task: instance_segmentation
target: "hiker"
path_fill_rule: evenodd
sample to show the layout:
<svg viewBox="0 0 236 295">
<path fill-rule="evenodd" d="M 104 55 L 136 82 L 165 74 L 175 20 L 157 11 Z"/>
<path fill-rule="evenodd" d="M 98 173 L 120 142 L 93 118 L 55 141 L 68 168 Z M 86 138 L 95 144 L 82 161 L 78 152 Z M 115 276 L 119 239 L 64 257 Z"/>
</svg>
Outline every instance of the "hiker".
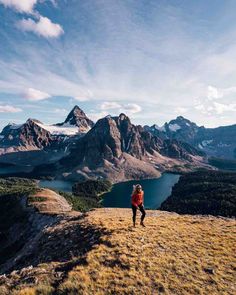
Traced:
<svg viewBox="0 0 236 295">
<path fill-rule="evenodd" d="M 132 199 L 131 199 L 133 215 L 133 225 L 135 228 L 136 217 L 137 209 L 138 209 L 142 212 L 141 219 L 140 226 L 141 224 L 144 228 L 145 226 L 143 222 L 146 214 L 146 213 L 144 209 L 143 201 L 143 197 L 144 193 L 140 184 L 136 184 L 138 185 L 133 186 Z"/>
</svg>

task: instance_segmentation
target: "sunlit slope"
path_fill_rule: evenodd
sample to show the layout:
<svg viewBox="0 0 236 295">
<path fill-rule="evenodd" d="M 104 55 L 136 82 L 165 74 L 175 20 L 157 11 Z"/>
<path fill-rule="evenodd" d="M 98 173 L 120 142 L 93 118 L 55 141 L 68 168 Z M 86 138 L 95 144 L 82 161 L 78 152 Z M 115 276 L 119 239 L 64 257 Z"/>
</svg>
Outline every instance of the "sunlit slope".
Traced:
<svg viewBox="0 0 236 295">
<path fill-rule="evenodd" d="M 34 266 L 17 272 L 7 277 L 8 285 L 2 284 L 1 289 L 14 291 L 18 294 L 42 294 L 35 291 L 43 290 L 44 294 L 84 294 L 235 294 L 236 259 L 235 255 L 236 235 L 236 220 L 209 216 L 193 216 L 157 211 L 148 211 L 145 229 L 139 225 L 135 228 L 131 227 L 131 209 L 102 208 L 94 210 L 82 216 L 69 216 L 55 225 L 46 229 L 38 244 L 37 250 L 29 260 Z"/>
</svg>

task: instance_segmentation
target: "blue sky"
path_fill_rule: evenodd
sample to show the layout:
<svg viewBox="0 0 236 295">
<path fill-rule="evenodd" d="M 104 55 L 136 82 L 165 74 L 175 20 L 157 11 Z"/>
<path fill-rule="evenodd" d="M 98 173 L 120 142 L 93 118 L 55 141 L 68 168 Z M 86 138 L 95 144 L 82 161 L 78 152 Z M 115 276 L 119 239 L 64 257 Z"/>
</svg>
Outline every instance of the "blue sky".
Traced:
<svg viewBox="0 0 236 295">
<path fill-rule="evenodd" d="M 98 0 L 0 0 L 0 128 L 11 122 L 20 123 L 31 117 L 49 123 L 61 122 L 74 105 L 78 105 L 94 120 L 109 114 L 124 112 L 129 115 L 135 124 L 154 124 L 163 125 L 163 123 L 181 115 L 201 125 L 212 127 L 236 123 L 236 1 L 232 0 L 168 0 Z"/>
</svg>

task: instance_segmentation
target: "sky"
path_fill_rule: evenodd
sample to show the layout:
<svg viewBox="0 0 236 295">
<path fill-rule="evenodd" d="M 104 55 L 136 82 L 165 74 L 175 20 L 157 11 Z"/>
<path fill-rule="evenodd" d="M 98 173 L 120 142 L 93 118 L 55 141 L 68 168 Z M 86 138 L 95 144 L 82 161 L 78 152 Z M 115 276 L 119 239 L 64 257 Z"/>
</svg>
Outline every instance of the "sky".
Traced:
<svg viewBox="0 0 236 295">
<path fill-rule="evenodd" d="M 75 104 L 81 107 L 91 119 L 96 120 L 109 114 L 116 115 L 122 112 L 128 115 L 134 124 L 149 125 L 156 124 L 160 126 L 180 115 L 198 124 L 208 127 L 236 124 L 236 0 L 76 0 L 0 0 L 0 129 L 10 122 L 23 123 L 29 118 L 35 118 L 47 124 L 62 122 Z"/>
</svg>

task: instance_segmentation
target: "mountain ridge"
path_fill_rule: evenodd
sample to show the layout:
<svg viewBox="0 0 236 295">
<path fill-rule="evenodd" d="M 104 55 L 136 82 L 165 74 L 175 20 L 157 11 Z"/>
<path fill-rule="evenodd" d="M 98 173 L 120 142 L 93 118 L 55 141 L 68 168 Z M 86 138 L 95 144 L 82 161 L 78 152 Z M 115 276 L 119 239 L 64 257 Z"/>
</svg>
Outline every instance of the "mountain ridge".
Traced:
<svg viewBox="0 0 236 295">
<path fill-rule="evenodd" d="M 6 161 L 11 158 L 11 163 L 18 162 L 17 151 L 22 151 L 21 156 L 21 164 L 28 165 L 30 157 L 38 165 L 32 167 L 32 175 L 41 176 L 49 176 L 59 178 L 74 180 L 84 180 L 88 178 L 107 178 L 114 182 L 124 181 L 134 179 L 159 177 L 161 172 L 168 171 L 180 172 L 189 171 L 203 167 L 207 168 L 211 168 L 206 162 L 204 153 L 192 146 L 175 138 L 171 139 L 162 137 L 154 134 L 140 125 L 136 125 L 132 124 L 128 116 L 122 113 L 118 116 L 107 116 L 100 119 L 94 124 L 78 106 L 75 106 L 66 118 L 64 122 L 52 125 L 46 125 L 35 119 L 28 119 L 25 124 L 16 126 L 8 125 L 1 134 L 5 138 L 1 138 L 0 145 L 3 154 L 0 158 Z M 10 158 L 8 153 L 4 154 L 4 140 L 7 140 L 8 148 L 12 151 L 11 143 L 16 141 L 15 152 Z M 32 156 L 27 156 L 31 150 L 39 151 Z M 40 161 L 43 152 L 46 152 L 46 160 Z M 64 128 L 67 130 L 64 135 Z M 20 138 L 22 142 L 16 140 Z"/>
<path fill-rule="evenodd" d="M 146 130 L 163 138 L 176 139 L 185 142 L 204 152 L 209 156 L 212 156 L 226 158 L 235 158 L 236 140 L 236 124 L 225 126 L 221 126 L 213 128 L 207 128 L 203 126 L 199 126 L 195 123 L 187 119 L 182 116 L 179 116 L 175 119 L 171 120 L 167 123 L 160 127 L 155 125 L 149 126 L 145 126 Z"/>
</svg>

